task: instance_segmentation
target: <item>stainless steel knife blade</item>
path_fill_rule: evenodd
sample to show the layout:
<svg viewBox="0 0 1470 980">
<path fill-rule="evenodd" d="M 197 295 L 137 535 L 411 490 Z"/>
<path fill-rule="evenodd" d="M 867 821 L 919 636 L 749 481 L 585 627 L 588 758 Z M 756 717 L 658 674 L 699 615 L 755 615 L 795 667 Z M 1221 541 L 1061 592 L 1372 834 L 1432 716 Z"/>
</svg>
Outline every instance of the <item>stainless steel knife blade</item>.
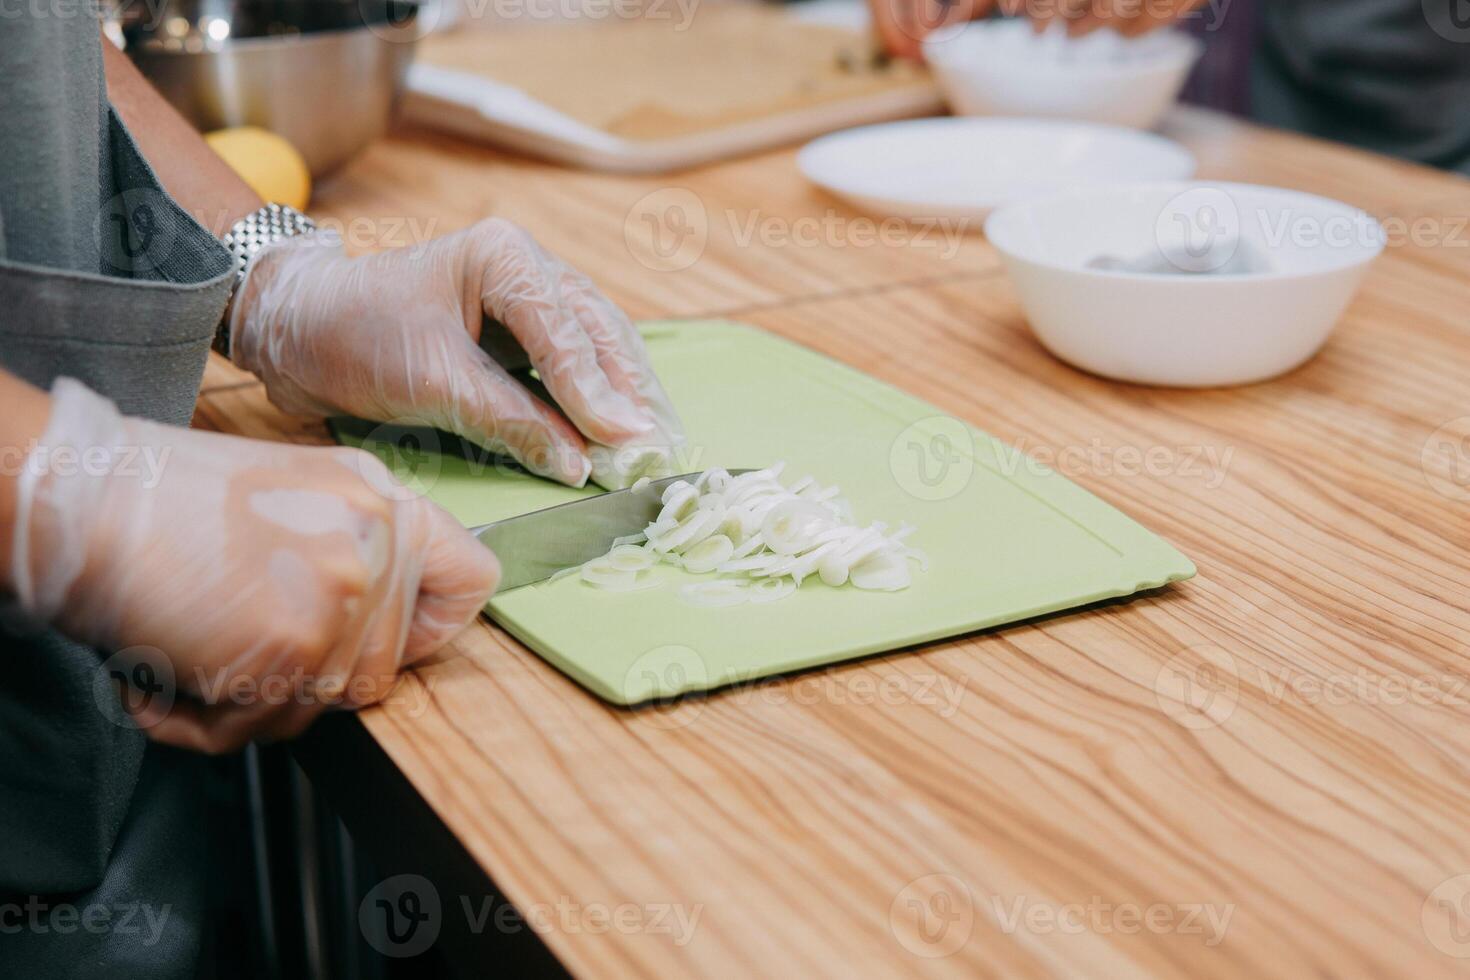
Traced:
<svg viewBox="0 0 1470 980">
<path fill-rule="evenodd" d="M 563 569 L 577 566 L 606 553 L 616 538 L 641 532 L 662 510 L 661 496 L 666 487 L 677 480 L 693 480 L 699 473 L 688 473 L 652 481 L 638 490 L 630 488 L 570 502 L 470 529 L 472 533 L 498 556 L 503 574 L 497 594 L 540 581 Z M 731 469 L 732 476 L 744 473 L 749 469 Z"/>
</svg>

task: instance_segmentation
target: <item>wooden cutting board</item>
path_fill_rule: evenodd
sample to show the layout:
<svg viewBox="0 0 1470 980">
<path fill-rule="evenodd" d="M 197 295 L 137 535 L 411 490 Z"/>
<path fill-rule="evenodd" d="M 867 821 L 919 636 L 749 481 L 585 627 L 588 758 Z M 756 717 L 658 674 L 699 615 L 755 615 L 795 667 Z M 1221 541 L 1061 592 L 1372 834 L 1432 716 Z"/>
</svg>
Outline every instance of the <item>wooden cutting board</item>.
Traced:
<svg viewBox="0 0 1470 980">
<path fill-rule="evenodd" d="M 502 113 L 496 104 L 509 88 L 546 111 L 545 130 L 568 140 L 567 131 L 584 127 L 584 143 L 594 146 L 599 138 L 619 144 L 624 155 L 655 154 L 657 145 L 712 146 L 723 156 L 846 126 L 938 111 L 942 102 L 924 67 L 877 57 L 867 34 L 833 26 L 803 22 L 775 9 L 750 6 L 694 6 L 687 20 L 670 4 L 663 19 L 625 20 L 526 28 L 478 29 L 430 36 L 421 43 L 404 110 L 415 119 L 447 126 L 499 142 L 502 129 L 536 129 L 538 120 L 520 106 Z M 577 160 L 543 147 L 543 154 L 582 163 Z"/>
</svg>

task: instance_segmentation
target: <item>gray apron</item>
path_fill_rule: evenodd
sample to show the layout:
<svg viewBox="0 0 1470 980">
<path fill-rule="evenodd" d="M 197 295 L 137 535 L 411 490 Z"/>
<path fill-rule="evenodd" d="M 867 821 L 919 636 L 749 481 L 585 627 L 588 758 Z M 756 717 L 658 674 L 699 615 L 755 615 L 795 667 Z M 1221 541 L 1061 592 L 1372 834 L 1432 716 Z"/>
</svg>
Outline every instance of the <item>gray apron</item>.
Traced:
<svg viewBox="0 0 1470 980">
<path fill-rule="evenodd" d="M 1260 0 L 1261 38 L 1252 70 L 1252 115 L 1262 122 L 1352 144 L 1447 169 L 1470 173 L 1470 10 L 1462 0 Z"/>
<path fill-rule="evenodd" d="M 165 195 L 106 101 L 98 27 L 89 5 L 26 5 L 0 29 L 0 366 L 44 388 L 60 374 L 74 377 L 117 402 L 122 411 L 176 424 L 188 424 L 213 331 L 228 296 L 231 266 L 226 250 Z M 100 654 L 46 629 L 20 622 L 12 612 L 0 627 L 0 976 L 185 978 L 194 975 L 204 908 L 204 818 L 195 757 L 150 745 L 120 711 Z"/>
</svg>

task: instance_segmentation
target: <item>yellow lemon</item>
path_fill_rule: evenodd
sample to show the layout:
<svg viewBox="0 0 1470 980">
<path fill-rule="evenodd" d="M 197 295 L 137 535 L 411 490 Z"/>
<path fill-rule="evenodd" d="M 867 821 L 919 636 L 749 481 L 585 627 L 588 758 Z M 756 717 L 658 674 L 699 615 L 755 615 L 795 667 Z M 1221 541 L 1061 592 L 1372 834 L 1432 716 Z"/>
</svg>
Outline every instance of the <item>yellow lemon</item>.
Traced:
<svg viewBox="0 0 1470 980">
<path fill-rule="evenodd" d="M 214 131 L 204 136 L 208 144 L 265 201 L 288 205 L 299 210 L 306 208 L 311 192 L 310 174 L 302 156 L 288 141 L 272 132 L 256 127 L 238 127 Z"/>
</svg>

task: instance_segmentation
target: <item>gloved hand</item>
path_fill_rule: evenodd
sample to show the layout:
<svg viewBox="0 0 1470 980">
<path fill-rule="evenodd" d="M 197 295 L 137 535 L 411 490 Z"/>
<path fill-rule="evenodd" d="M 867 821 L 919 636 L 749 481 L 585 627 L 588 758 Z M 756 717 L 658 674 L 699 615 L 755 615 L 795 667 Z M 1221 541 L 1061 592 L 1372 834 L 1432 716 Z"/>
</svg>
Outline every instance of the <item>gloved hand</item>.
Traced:
<svg viewBox="0 0 1470 980">
<path fill-rule="evenodd" d="M 377 421 L 418 420 L 515 458 L 531 471 L 579 487 L 590 477 L 610 490 L 626 486 L 642 475 L 664 475 L 683 436 L 679 420 L 649 364 L 641 338 L 624 313 L 583 276 L 544 251 L 522 228 L 493 218 L 429 243 L 361 258 L 348 258 L 333 237 L 321 235 L 281 242 L 255 256 L 231 317 L 232 360 L 263 378 L 270 400 L 285 411 L 301 414 L 347 414 Z M 483 314 L 501 322 L 521 346 L 565 417 L 532 394 L 478 346 Z"/>
<path fill-rule="evenodd" d="M 359 706 L 386 696 L 399 669 L 444 645 L 475 617 L 499 581 L 499 562 L 448 514 L 396 482 L 377 459 L 359 450 L 275 444 L 173 427 L 121 416 L 110 402 L 65 377 L 53 386 L 49 425 L 18 479 L 12 574 L 22 608 L 72 637 L 128 658 L 155 647 L 170 667 L 181 696 L 162 716 L 144 711 L 138 722 L 158 741 L 208 751 L 231 751 L 253 738 L 297 735 L 325 706 Z"/>
</svg>

